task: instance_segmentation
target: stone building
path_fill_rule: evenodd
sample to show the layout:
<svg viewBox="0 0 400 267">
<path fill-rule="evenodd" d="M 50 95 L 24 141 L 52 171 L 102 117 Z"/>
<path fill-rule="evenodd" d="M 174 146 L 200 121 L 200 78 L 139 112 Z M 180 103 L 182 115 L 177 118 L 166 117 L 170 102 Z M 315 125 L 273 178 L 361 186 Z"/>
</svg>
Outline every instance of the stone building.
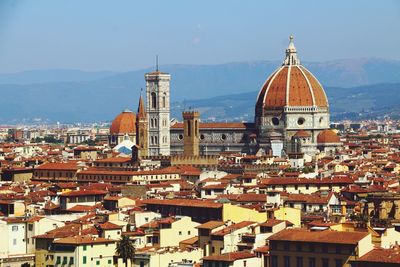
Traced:
<svg viewBox="0 0 400 267">
<path fill-rule="evenodd" d="M 224 152 L 256 154 L 264 154 L 276 156 L 282 156 L 291 153 L 302 153 L 312 157 L 320 151 L 330 154 L 341 145 L 340 140 L 334 131 L 329 130 L 330 120 L 328 99 L 321 84 L 300 62 L 291 36 L 283 64 L 267 78 L 260 90 L 255 103 L 255 117 L 254 122 L 201 122 L 199 118 L 184 118 L 187 114 L 183 114 L 184 123 L 174 122 L 171 126 L 170 117 L 170 74 L 164 73 L 158 70 L 145 74 L 146 86 L 146 113 L 147 121 L 143 120 L 145 111 L 141 111 L 141 119 L 134 118 L 131 124 L 140 127 L 141 131 L 135 132 L 136 144 L 143 150 L 142 154 L 151 156 L 188 154 L 199 155 L 214 155 Z M 195 128 L 199 135 L 190 137 L 186 136 L 190 126 Z M 119 136 L 116 132 L 112 131 L 110 145 Z M 138 138 L 139 132 L 144 134 Z M 145 132 L 147 127 L 147 137 Z"/>
<path fill-rule="evenodd" d="M 328 100 L 323 88 L 316 78 L 301 64 L 291 35 L 289 45 L 286 51 L 286 56 L 281 67 L 276 70 L 266 81 L 262 87 L 257 98 L 255 109 L 255 122 L 257 134 L 257 139 L 259 147 L 267 151 L 271 149 L 271 137 L 280 140 L 283 144 L 283 149 L 287 152 L 297 152 L 303 148 L 305 153 L 312 154 L 316 152 L 317 148 L 317 137 L 320 132 L 329 128 L 329 121 L 330 121 Z"/>
<path fill-rule="evenodd" d="M 148 126 L 149 140 L 149 155 L 170 155 L 170 80 L 171 76 L 169 74 L 161 72 L 157 70 L 153 72 L 145 74 L 146 85 L 147 107 L 147 112 L 149 127 Z"/>
</svg>

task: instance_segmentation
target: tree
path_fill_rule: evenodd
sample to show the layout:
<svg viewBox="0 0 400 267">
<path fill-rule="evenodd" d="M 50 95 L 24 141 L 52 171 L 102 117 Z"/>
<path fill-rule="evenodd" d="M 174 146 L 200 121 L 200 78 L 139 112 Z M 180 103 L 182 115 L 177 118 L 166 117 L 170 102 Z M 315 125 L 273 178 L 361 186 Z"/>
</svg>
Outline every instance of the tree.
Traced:
<svg viewBox="0 0 400 267">
<path fill-rule="evenodd" d="M 116 249 L 116 254 L 117 252 L 118 257 L 122 258 L 124 262 L 126 267 L 128 266 L 128 259 L 130 259 L 132 264 L 134 257 L 135 252 L 135 248 L 132 240 L 130 240 L 129 236 L 125 235 L 122 235 L 120 240 L 118 241 Z"/>
</svg>

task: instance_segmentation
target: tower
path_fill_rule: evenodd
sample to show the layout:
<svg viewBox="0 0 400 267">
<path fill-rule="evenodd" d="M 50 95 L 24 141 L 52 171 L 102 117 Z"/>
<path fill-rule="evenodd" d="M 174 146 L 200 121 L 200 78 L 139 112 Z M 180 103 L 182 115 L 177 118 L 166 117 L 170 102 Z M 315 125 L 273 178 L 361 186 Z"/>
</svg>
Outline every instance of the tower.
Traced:
<svg viewBox="0 0 400 267">
<path fill-rule="evenodd" d="M 137 115 L 136 123 L 137 121 L 137 128 L 136 126 L 137 132 L 137 144 L 140 148 L 139 147 L 140 151 L 139 154 L 141 157 L 149 155 L 148 154 L 148 120 L 143 99 L 141 94 L 140 96 L 138 108 Z"/>
<path fill-rule="evenodd" d="M 199 120 L 200 116 L 199 112 L 195 111 L 191 111 L 187 112 L 182 113 L 184 121 L 184 155 L 187 156 L 198 156 L 199 154 Z"/>
<path fill-rule="evenodd" d="M 155 72 L 148 73 L 145 75 L 146 85 L 147 108 L 148 130 L 148 139 L 149 155 L 170 155 L 170 78 L 170 74 L 159 72 L 157 68 Z"/>
</svg>

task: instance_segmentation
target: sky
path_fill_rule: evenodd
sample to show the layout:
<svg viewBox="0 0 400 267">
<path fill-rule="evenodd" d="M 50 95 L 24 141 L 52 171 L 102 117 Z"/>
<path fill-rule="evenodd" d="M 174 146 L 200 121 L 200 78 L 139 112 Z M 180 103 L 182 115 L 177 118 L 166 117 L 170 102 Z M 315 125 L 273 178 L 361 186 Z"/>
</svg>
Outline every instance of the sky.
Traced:
<svg viewBox="0 0 400 267">
<path fill-rule="evenodd" d="M 220 64 L 224 63 L 260 60 L 282 60 L 288 41 L 288 35 L 293 34 L 300 59 L 304 61 L 327 61 L 348 58 L 360 58 L 371 57 L 400 60 L 400 1 L 392 0 L 371 1 L 361 0 L 346 0 L 324 1 L 317 0 L 299 1 L 276 1 L 254 0 L 243 1 L 229 0 L 203 0 L 199 1 L 185 0 L 154 0 L 148 1 L 116 0 L 0 0 L 0 73 L 5 73 L 43 69 L 75 69 L 91 71 L 128 71 L 154 66 L 155 55 L 159 55 L 160 64 Z"/>
</svg>

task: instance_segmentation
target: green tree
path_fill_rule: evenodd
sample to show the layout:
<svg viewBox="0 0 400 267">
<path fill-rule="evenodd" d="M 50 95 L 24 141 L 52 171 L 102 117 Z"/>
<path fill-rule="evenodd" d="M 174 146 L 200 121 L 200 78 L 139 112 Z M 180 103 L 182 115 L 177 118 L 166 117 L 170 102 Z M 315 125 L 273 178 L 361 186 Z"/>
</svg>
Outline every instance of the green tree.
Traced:
<svg viewBox="0 0 400 267">
<path fill-rule="evenodd" d="M 134 257 L 135 252 L 135 248 L 132 240 L 130 240 L 129 236 L 125 235 L 122 235 L 120 240 L 118 241 L 116 249 L 116 254 L 117 252 L 118 257 L 122 258 L 124 262 L 126 267 L 128 266 L 128 259 L 130 259 L 132 264 Z"/>
</svg>

